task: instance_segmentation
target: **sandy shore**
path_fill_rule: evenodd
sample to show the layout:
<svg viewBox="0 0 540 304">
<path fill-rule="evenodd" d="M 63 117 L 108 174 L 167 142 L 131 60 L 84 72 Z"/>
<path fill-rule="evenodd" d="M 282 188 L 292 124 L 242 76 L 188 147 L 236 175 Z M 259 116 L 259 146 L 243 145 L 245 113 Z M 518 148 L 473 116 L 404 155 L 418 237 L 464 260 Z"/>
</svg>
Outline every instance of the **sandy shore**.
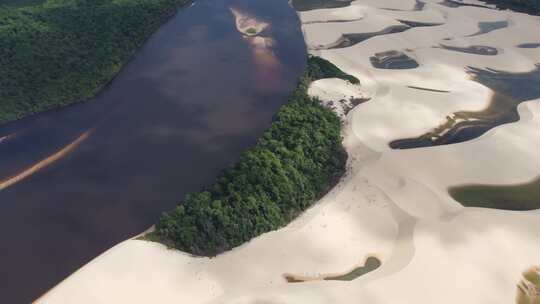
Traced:
<svg viewBox="0 0 540 304">
<path fill-rule="evenodd" d="M 428 0 L 421 10 L 414 11 L 415 0 L 364 0 L 353 2 L 350 7 L 300 12 L 307 45 L 316 48 L 313 52 L 360 79 L 361 87 L 355 87 L 336 79 L 316 81 L 309 90 L 328 104 L 347 97 L 370 98 L 347 113 L 341 112 L 344 122 L 344 144 L 349 154 L 348 170 L 344 179 L 313 207 L 285 228 L 263 235 L 240 247 L 212 259 L 192 257 L 157 244 L 138 240 L 129 240 L 117 245 L 82 268 L 40 299 L 38 303 L 260 303 L 273 304 L 312 303 L 417 303 L 508 304 L 525 295 L 517 287 L 525 270 L 540 263 L 540 211 L 516 212 L 463 207 L 448 195 L 448 187 L 468 183 L 505 184 L 527 182 L 540 174 L 540 99 L 527 101 L 519 105 L 520 121 L 495 127 L 478 138 L 458 144 L 406 150 L 393 150 L 387 145 L 393 140 L 421 135 L 444 123 L 447 116 L 457 111 L 480 111 L 489 104 L 494 91 L 472 80 L 466 66 L 518 72 L 531 71 L 540 60 L 540 48 L 518 48 L 519 44 L 540 42 L 536 29 L 540 28 L 540 18 L 518 13 L 469 6 L 453 8 L 437 4 L 438 0 Z M 381 267 L 353 281 L 313 281 L 302 283 L 287 283 L 284 274 L 312 277 L 328 274 L 344 273 L 362 264 L 368 256 L 376 256 L 382 263 Z M 376 36 L 348 47 L 325 49 L 345 34 L 375 32 L 404 22 L 440 24 L 419 26 L 397 33 Z M 379 69 L 370 64 L 370 56 L 392 50 L 402 52 L 419 64 L 411 69 Z M 495 57 L 446 50 L 438 47 L 441 43 L 461 47 L 476 45 L 490 46 L 500 51 Z M 507 26 L 479 34 L 481 22 Z"/>
</svg>

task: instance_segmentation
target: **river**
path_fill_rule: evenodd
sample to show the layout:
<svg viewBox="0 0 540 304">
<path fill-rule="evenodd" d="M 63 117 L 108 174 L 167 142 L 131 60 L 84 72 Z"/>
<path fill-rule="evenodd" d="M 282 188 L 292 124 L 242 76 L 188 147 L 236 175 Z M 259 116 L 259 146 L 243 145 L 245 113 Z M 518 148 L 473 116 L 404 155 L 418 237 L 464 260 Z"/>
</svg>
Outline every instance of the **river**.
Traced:
<svg viewBox="0 0 540 304">
<path fill-rule="evenodd" d="M 305 65 L 306 51 L 296 14 L 285 0 L 260 1 L 240 0 L 203 0 L 183 9 L 156 32 L 119 74 L 99 95 L 87 102 L 38 115 L 0 127 L 0 228 L 5 234 L 0 245 L 0 292 L 2 303 L 27 303 L 37 298 L 93 258 L 112 246 L 143 231 L 156 222 L 161 213 L 174 207 L 186 193 L 199 190 L 214 180 L 221 170 L 235 162 L 246 148 L 250 147 L 270 124 L 273 115 L 287 99 Z M 274 38 L 275 43 L 263 58 L 236 29 L 230 7 L 241 9 L 272 25 L 264 34 Z"/>
</svg>

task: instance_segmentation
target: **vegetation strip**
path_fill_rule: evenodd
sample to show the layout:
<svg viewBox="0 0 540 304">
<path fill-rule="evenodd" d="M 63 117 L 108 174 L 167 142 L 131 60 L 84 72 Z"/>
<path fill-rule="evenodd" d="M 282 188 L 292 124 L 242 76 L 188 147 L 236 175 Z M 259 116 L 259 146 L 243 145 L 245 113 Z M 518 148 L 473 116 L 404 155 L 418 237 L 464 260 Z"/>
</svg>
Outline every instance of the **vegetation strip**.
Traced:
<svg viewBox="0 0 540 304">
<path fill-rule="evenodd" d="M 215 183 L 204 191 L 187 195 L 181 204 L 172 211 L 164 214 L 156 226 L 156 231 L 146 236 L 147 239 L 161 242 L 169 246 L 198 255 L 212 256 L 242 244 L 263 233 L 280 228 L 291 221 L 336 183 L 345 170 L 346 154 L 341 144 L 342 139 L 340 133 L 341 124 L 337 114 L 322 106 L 318 100 L 308 96 L 307 91 L 309 84 L 316 79 L 337 77 L 355 83 L 359 83 L 358 79 L 343 72 L 326 60 L 315 57 L 309 57 L 307 70 L 301 78 L 288 103 L 281 108 L 271 126 L 253 148 L 245 152 L 238 163 L 224 172 Z"/>
<path fill-rule="evenodd" d="M 60 107 L 92 97 L 119 72 L 121 68 L 152 33 L 163 23 L 176 13 L 178 5 L 186 4 L 189 0 L 103 0 L 97 1 L 75 0 L 49 0 L 45 1 L 0 1 L 0 124 L 15 120 L 28 115 Z"/>
</svg>

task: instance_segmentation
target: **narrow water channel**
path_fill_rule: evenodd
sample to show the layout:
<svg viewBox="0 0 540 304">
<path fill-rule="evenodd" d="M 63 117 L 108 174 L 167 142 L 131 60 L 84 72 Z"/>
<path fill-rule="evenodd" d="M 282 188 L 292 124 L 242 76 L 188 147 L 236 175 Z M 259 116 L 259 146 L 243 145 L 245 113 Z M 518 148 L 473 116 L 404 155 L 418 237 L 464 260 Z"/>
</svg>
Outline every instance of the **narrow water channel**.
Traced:
<svg viewBox="0 0 540 304">
<path fill-rule="evenodd" d="M 0 186 L 0 230 L 4 232 L 0 248 L 0 297 L 2 303 L 29 303 L 96 256 L 120 241 L 136 235 L 155 223 L 161 213 L 172 208 L 188 192 L 198 190 L 213 180 L 221 170 L 235 161 L 245 149 L 252 145 L 270 124 L 273 115 L 287 99 L 305 65 L 306 51 L 296 14 L 285 0 L 197 0 L 193 6 L 183 9 L 154 35 L 108 87 L 91 101 L 50 112 L 0 127 Z M 276 41 L 262 58 L 236 29 L 230 7 L 236 7 L 270 24 L 265 34 Z M 276 59 L 268 61 L 268 53 Z"/>
</svg>

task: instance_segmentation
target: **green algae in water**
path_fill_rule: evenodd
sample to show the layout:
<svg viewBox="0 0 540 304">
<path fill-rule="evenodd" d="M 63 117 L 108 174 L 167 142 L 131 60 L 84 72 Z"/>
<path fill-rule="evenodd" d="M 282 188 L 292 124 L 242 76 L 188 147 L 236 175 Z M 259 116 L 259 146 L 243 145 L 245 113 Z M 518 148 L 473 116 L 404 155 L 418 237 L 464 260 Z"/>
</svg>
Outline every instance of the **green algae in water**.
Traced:
<svg viewBox="0 0 540 304">
<path fill-rule="evenodd" d="M 522 102 L 540 98 L 540 63 L 530 72 L 514 73 L 490 69 L 481 69 L 469 67 L 468 73 L 473 76 L 475 81 L 495 91 L 489 106 L 481 111 L 457 111 L 447 118 L 447 121 L 426 134 L 413 138 L 400 139 L 390 142 L 389 146 L 393 149 L 408 149 L 458 143 L 477 138 L 497 126 L 518 121 L 520 117 L 516 107 Z"/>
<path fill-rule="evenodd" d="M 479 207 L 518 211 L 533 210 L 540 209 L 540 177 L 531 182 L 523 184 L 509 185 L 468 185 L 453 187 L 449 189 L 449 193 L 453 199 L 468 207 Z"/>
</svg>

